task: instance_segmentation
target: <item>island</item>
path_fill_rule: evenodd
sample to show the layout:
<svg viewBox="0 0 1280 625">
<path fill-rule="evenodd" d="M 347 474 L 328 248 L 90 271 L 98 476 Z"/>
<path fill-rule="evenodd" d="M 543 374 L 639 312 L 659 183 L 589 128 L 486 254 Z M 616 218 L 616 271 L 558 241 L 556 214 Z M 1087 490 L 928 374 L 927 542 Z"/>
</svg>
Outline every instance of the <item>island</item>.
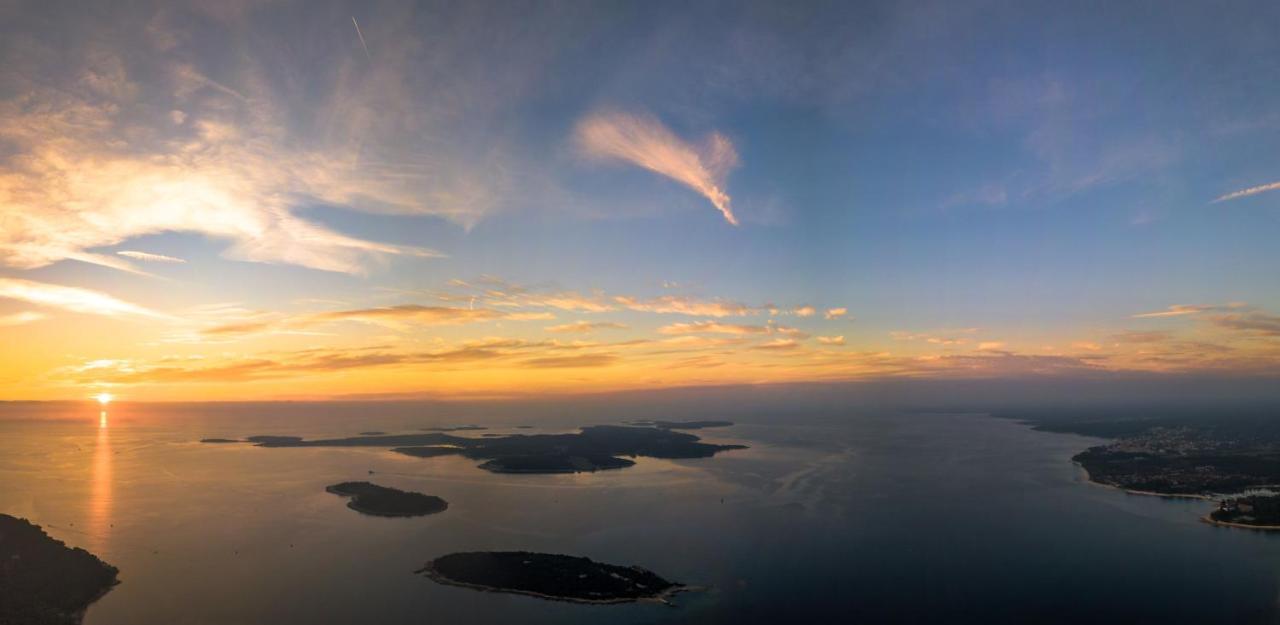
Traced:
<svg viewBox="0 0 1280 625">
<path fill-rule="evenodd" d="M 347 505 L 352 509 L 364 514 L 385 517 L 408 517 L 428 515 L 444 511 L 448 506 L 447 502 L 439 497 L 413 492 L 409 492 L 361 481 L 362 482 L 344 482 L 326 487 L 326 491 L 337 495 L 351 498 Z"/>
<path fill-rule="evenodd" d="M 0 514 L 0 623 L 32 625 L 73 625 L 81 622 L 88 606 L 105 594 L 117 583 L 118 570 L 83 549 L 67 547 L 64 543 L 49 536 L 39 527 L 24 519 Z"/>
<path fill-rule="evenodd" d="M 236 443 L 245 442 L 238 439 L 216 438 L 205 438 L 200 440 L 201 443 L 218 444 Z"/>
<path fill-rule="evenodd" d="M 690 430 L 721 427 L 726 427 L 734 425 L 732 421 L 713 420 L 677 421 L 653 420 L 637 420 L 629 422 L 631 425 L 657 427 L 661 429 L 669 429 Z"/>
<path fill-rule="evenodd" d="M 359 433 L 360 435 L 365 436 L 369 436 L 384 435 L 387 433 L 383 431 L 364 431 Z"/>
<path fill-rule="evenodd" d="M 497 473 L 572 473 L 625 468 L 636 464 L 631 460 L 605 455 L 580 455 L 546 454 L 537 455 L 500 456 L 479 465 L 483 469 Z"/>
<path fill-rule="evenodd" d="M 1225 499 L 1219 502 L 1219 507 L 1202 519 L 1212 524 L 1270 531 L 1280 530 L 1280 495 L 1251 495 L 1241 497 Z"/>
<path fill-rule="evenodd" d="M 666 580 L 652 572 L 637 566 L 627 567 L 596 562 L 586 557 L 518 551 L 506 552 L 469 552 L 455 553 L 436 558 L 417 571 L 438 583 L 486 591 L 519 594 L 547 599 L 580 603 L 605 604 L 645 601 L 666 602 L 673 594 L 691 589 L 684 585 Z"/>
<path fill-rule="evenodd" d="M 601 425 L 580 428 L 576 433 L 554 434 L 517 434 L 471 438 L 440 432 L 370 436 L 309 440 L 294 436 L 261 435 L 248 437 L 245 441 L 262 447 L 275 448 L 320 447 L 383 447 L 400 454 L 422 458 L 457 455 L 482 462 L 478 466 L 485 470 L 502 473 L 565 473 L 627 468 L 636 464 L 630 459 L 640 456 L 669 459 L 709 458 L 720 452 L 746 448 L 741 445 L 704 443 L 695 435 L 663 428 Z"/>
</svg>

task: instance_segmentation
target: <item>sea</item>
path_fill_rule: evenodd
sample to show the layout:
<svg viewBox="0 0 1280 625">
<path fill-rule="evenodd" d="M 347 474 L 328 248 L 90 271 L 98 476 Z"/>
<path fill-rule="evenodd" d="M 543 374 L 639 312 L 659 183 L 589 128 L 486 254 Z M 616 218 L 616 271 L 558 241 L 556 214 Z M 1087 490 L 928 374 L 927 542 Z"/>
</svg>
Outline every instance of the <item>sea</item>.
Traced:
<svg viewBox="0 0 1280 625">
<path fill-rule="evenodd" d="M 83 547 L 119 568 L 121 583 L 87 610 L 87 625 L 465 623 L 1280 623 L 1280 536 L 1201 523 L 1213 502 L 1134 495 L 1089 483 L 1070 457 L 1102 439 L 1037 431 L 1025 423 L 988 415 L 858 409 L 809 419 L 786 414 L 702 415 L 735 420 L 735 426 L 692 431 L 709 442 L 749 445 L 711 458 L 680 460 L 640 458 L 634 468 L 568 475 L 489 474 L 464 457 L 412 458 L 377 448 L 261 448 L 245 444 L 203 444 L 199 439 L 266 434 L 329 437 L 475 424 L 490 428 L 461 435 L 562 432 L 619 418 L 577 410 L 559 416 L 452 412 L 449 408 L 311 403 L 221 404 L 0 403 L 0 512 L 27 518 L 70 546 Z M 440 585 L 414 572 L 440 554 L 476 550 L 524 550 L 578 555 L 613 564 L 638 565 L 697 589 L 663 604 L 584 605 Z M 377 518 L 356 513 L 324 486 L 357 479 L 443 497 L 451 504 L 444 513 L 418 518 Z"/>
</svg>

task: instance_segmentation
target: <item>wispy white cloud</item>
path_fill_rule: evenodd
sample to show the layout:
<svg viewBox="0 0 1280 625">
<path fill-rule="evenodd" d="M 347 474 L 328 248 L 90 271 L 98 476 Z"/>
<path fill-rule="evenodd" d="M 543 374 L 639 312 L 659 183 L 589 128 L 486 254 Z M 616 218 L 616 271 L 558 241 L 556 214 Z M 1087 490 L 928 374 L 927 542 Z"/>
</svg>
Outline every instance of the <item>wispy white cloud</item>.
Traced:
<svg viewBox="0 0 1280 625">
<path fill-rule="evenodd" d="M 356 31 L 357 36 L 366 57 L 366 59 L 372 61 L 367 44 L 364 38 L 358 22 L 354 16 L 351 17 L 352 21 Z"/>
<path fill-rule="evenodd" d="M 11 299 L 41 306 L 79 313 L 116 317 L 131 316 L 158 319 L 168 316 L 138 305 L 124 301 L 101 292 L 92 290 L 13 278 L 0 278 L 0 299 Z"/>
<path fill-rule="evenodd" d="M 838 319 L 843 317 L 848 313 L 847 308 L 841 307 L 830 308 L 825 311 L 824 316 L 825 319 L 830 320 Z"/>
<path fill-rule="evenodd" d="M 29 269 L 72 258 L 130 271 L 129 257 L 88 251 L 151 234 L 187 231 L 230 243 L 225 255 L 236 259 L 298 265 L 328 271 L 363 273 L 389 256 L 435 256 L 433 250 L 351 237 L 299 214 L 301 208 L 318 204 L 365 212 L 437 216 L 470 228 L 501 202 L 510 168 L 508 142 L 490 133 L 495 110 L 476 105 L 509 100 L 531 83 L 527 66 L 485 73 L 485 81 L 465 82 L 478 72 L 459 71 L 457 54 L 444 53 L 463 39 L 427 43 L 396 10 L 376 11 L 371 18 L 388 39 L 375 67 L 330 39 L 347 20 L 298 7 L 295 44 L 309 55 L 281 54 L 279 39 L 249 6 L 215 20 L 189 14 L 203 7 L 139 6 L 112 12 L 83 12 L 49 23 L 15 14 L 14 32 L 30 26 L 40 31 L 24 45 L 14 42 L 0 75 L 0 138 L 7 156 L 0 177 L 0 264 Z M 94 31 L 116 33 L 112 38 L 81 39 L 85 19 L 99 20 Z M 549 44 L 532 38 L 520 43 L 528 62 Z M 208 41 L 241 41 L 234 54 L 208 47 Z M 40 42 L 65 40 L 73 43 L 55 48 Z"/>
<path fill-rule="evenodd" d="M 729 223 L 735 225 L 739 223 L 731 208 L 731 199 L 724 188 L 726 175 L 738 162 L 738 156 L 730 139 L 718 133 L 711 133 L 700 147 L 682 139 L 652 116 L 610 112 L 592 114 L 580 121 L 575 131 L 575 138 L 581 149 L 591 157 L 624 161 L 670 178 L 691 188 L 707 198 L 722 214 Z"/>
<path fill-rule="evenodd" d="M 1135 318 L 1162 318 L 1192 315 L 1214 309 L 1214 306 L 1202 305 L 1171 305 L 1166 310 L 1134 314 L 1130 317 Z"/>
<path fill-rule="evenodd" d="M 193 232 L 234 242 L 227 254 L 237 259 L 298 265 L 327 271 L 361 273 L 369 257 L 391 254 L 439 256 L 431 250 L 373 242 L 346 236 L 292 214 L 297 193 L 340 200 L 347 191 L 310 157 L 284 153 L 259 137 L 265 130 L 246 131 L 214 122 L 200 123 L 198 134 L 149 154 L 120 150 L 109 130 L 117 124 L 118 107 L 69 101 L 59 95 L 35 92 L 16 100 L 0 102 L 0 136 L 26 154 L 0 175 L 0 213 L 7 225 L 0 232 L 0 263 L 19 268 L 35 268 L 69 258 L 125 270 L 131 267 L 123 260 L 86 251 L 91 248 L 114 245 L 134 237 L 171 231 Z"/>
<path fill-rule="evenodd" d="M 22 311 L 16 313 L 0 316 L 0 327 L 9 326 L 23 325 L 45 319 L 47 316 L 41 313 L 34 311 Z"/>
<path fill-rule="evenodd" d="M 755 313 L 754 309 L 744 304 L 725 300 L 706 300 L 690 297 L 669 295 L 655 298 L 643 299 L 626 296 L 616 296 L 613 300 L 623 307 L 636 311 L 658 313 L 668 313 L 715 317 L 745 316 Z"/>
<path fill-rule="evenodd" d="M 845 337 L 842 335 L 838 336 L 821 336 L 815 337 L 820 344 L 839 346 L 845 345 Z"/>
<path fill-rule="evenodd" d="M 1212 203 L 1217 203 L 1236 199 L 1255 195 L 1276 190 L 1280 190 L 1280 181 L 1259 185 L 1225 194 L 1213 200 Z"/>
<path fill-rule="evenodd" d="M 170 256 L 139 251 L 126 250 L 116 252 L 118 255 L 137 260 L 149 262 L 168 263 L 186 263 L 185 259 Z"/>
</svg>

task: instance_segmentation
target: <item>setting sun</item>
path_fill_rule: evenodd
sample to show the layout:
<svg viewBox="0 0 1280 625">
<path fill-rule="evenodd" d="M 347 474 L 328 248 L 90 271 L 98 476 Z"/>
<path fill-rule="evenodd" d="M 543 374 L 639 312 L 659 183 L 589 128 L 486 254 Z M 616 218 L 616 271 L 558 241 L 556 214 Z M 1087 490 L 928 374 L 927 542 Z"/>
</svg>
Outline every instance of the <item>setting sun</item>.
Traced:
<svg viewBox="0 0 1280 625">
<path fill-rule="evenodd" d="M 103 392 L 105 393 L 100 393 L 95 396 L 96 400 L 102 405 L 106 405 L 110 403 L 113 398 L 112 394 Z"/>
</svg>

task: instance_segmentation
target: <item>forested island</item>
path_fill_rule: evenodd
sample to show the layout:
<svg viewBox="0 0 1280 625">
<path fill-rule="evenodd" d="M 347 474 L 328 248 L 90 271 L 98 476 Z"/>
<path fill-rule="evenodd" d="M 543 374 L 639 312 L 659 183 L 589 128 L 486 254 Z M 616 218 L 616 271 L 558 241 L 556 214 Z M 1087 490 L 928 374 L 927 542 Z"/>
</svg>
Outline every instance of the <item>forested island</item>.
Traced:
<svg viewBox="0 0 1280 625">
<path fill-rule="evenodd" d="M 419 572 L 439 583 L 487 591 L 520 594 L 547 599 L 584 603 L 621 603 L 645 600 L 664 601 L 675 593 L 689 589 L 684 585 L 669 581 L 641 567 L 627 567 L 596 562 L 585 557 L 517 551 L 513 552 L 465 552 L 446 555 L 429 562 Z"/>
<path fill-rule="evenodd" d="M 441 432 L 403 434 L 308 440 L 292 436 L 250 436 L 246 441 L 262 447 L 383 447 L 405 455 L 426 458 L 447 455 L 459 455 L 482 462 L 479 466 L 487 471 L 506 473 L 560 473 L 620 469 L 634 465 L 634 461 L 624 458 L 641 456 L 672 459 L 707 458 L 723 451 L 746 448 L 741 445 L 720 445 L 701 442 L 697 436 L 664 428 L 600 425 L 581 428 L 578 433 L 558 434 L 520 434 L 472 438 Z"/>
<path fill-rule="evenodd" d="M 388 517 L 407 517 L 428 515 L 444 511 L 448 506 L 447 502 L 440 497 L 413 492 L 409 492 L 361 481 L 359 482 L 344 482 L 326 487 L 326 491 L 338 495 L 351 498 L 348 507 L 364 514 Z"/>
<path fill-rule="evenodd" d="M 18 625 L 66 625 L 80 623 L 88 606 L 107 592 L 117 583 L 118 570 L 83 549 L 67 547 L 64 543 L 49 536 L 39 527 L 24 519 L 0 514 L 0 623 Z"/>
</svg>

